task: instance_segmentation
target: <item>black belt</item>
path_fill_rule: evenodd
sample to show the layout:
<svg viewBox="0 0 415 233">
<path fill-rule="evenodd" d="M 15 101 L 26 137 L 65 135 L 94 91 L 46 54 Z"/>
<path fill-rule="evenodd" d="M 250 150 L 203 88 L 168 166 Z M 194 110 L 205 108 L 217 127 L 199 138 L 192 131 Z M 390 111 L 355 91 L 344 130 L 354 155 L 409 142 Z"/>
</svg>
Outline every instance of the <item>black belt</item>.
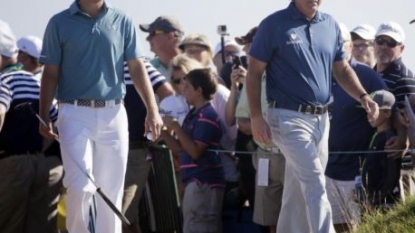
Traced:
<svg viewBox="0 0 415 233">
<path fill-rule="evenodd" d="M 88 107 L 95 108 L 102 108 L 117 105 L 123 102 L 121 99 L 109 100 L 92 100 L 80 99 L 78 100 L 59 100 L 59 103 L 71 104 L 72 105 Z"/>
<path fill-rule="evenodd" d="M 321 115 L 327 112 L 328 110 L 328 106 L 326 105 L 304 105 L 296 103 L 279 103 L 275 101 L 273 101 L 268 103 L 269 108 L 278 108 L 290 110 L 307 114 L 316 115 Z"/>
</svg>

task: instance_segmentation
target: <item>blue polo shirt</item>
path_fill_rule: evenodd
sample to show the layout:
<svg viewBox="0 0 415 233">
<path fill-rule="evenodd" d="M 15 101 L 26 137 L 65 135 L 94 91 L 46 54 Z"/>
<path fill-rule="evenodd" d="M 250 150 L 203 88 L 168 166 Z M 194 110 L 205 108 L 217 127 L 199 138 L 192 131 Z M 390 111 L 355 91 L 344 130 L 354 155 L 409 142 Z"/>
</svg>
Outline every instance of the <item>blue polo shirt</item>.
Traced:
<svg viewBox="0 0 415 233">
<path fill-rule="evenodd" d="M 50 20 L 47 26 L 44 37 L 42 53 L 40 58 L 40 62 L 60 67 L 57 94 L 57 98 L 66 100 L 81 99 L 109 100 L 114 99 L 123 99 L 125 92 L 123 62 L 140 57 L 140 55 L 137 43 L 138 39 L 132 20 L 122 12 L 105 3 L 104 9 L 95 19 L 80 10 L 76 0 L 69 8 L 53 16 Z"/>
<path fill-rule="evenodd" d="M 180 152 L 180 165 L 182 181 L 186 184 L 193 181 L 204 183 L 214 186 L 223 186 L 225 182 L 224 176 L 224 172 L 220 155 L 219 153 L 211 150 L 219 150 L 219 142 L 222 136 L 222 132 L 220 126 L 220 118 L 210 102 L 197 110 L 194 108 L 189 112 L 184 121 L 182 128 L 192 140 L 208 145 L 206 149 L 201 156 L 201 157 L 195 160 L 185 151 Z"/>
<path fill-rule="evenodd" d="M 339 154 L 333 153 L 329 153 L 329 156 L 325 174 L 332 179 L 341 180 L 353 180 L 359 171 L 360 165 L 366 153 L 356 154 L 351 152 L 359 151 L 367 151 L 375 129 L 370 126 L 367 119 L 367 113 L 356 100 L 351 97 L 333 80 L 332 93 L 333 97 L 332 110 L 332 116 L 330 121 L 329 142 L 329 152 L 349 151 L 352 153 L 345 153 Z M 381 77 L 374 71 L 370 67 L 351 61 L 351 66 L 356 73 L 362 85 L 368 93 L 387 88 L 385 83 Z"/>
<path fill-rule="evenodd" d="M 266 91 L 268 101 L 276 101 L 283 104 L 288 103 L 307 104 L 311 105 L 322 104 L 327 104 L 329 100 L 331 91 L 331 82 L 332 66 L 333 62 L 345 59 L 339 27 L 335 20 L 328 14 L 317 12 L 314 18 L 309 22 L 304 15 L 300 13 L 292 2 L 288 8 L 274 13 L 263 20 L 260 24 L 252 45 L 250 52 L 251 56 L 263 62 L 267 63 L 266 71 L 267 79 L 267 86 Z"/>
</svg>

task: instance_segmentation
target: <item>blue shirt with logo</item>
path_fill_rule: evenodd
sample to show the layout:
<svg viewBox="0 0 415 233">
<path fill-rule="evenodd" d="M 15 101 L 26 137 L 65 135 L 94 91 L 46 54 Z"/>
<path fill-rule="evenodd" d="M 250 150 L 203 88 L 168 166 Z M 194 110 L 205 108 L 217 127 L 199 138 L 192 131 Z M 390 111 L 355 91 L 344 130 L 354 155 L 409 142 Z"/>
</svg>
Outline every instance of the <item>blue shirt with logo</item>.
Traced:
<svg viewBox="0 0 415 233">
<path fill-rule="evenodd" d="M 208 184 L 212 186 L 223 186 L 225 181 L 223 168 L 220 153 L 212 150 L 219 150 L 219 142 L 222 136 L 222 132 L 220 126 L 220 120 L 217 113 L 210 102 L 197 110 L 194 108 L 189 112 L 184 121 L 182 127 L 188 136 L 193 140 L 207 145 L 206 149 L 200 157 L 196 160 L 191 157 L 185 150 L 180 153 L 180 165 L 182 181 L 186 184 L 193 181 Z"/>
<path fill-rule="evenodd" d="M 266 91 L 268 101 L 276 101 L 280 103 L 292 103 L 313 105 L 322 104 L 327 104 L 329 100 L 331 91 L 332 64 L 336 61 L 340 61 L 345 59 L 339 27 L 335 20 L 328 14 L 317 12 L 314 18 L 309 21 L 304 15 L 300 13 L 292 2 L 288 8 L 274 13 L 265 18 L 260 24 L 252 45 L 250 52 L 251 56 L 263 62 L 267 63 L 266 71 L 267 79 L 267 87 Z"/>
<path fill-rule="evenodd" d="M 351 97 L 334 81 L 332 89 L 333 98 L 332 109 L 332 116 L 330 121 L 329 144 L 329 158 L 325 174 L 332 179 L 341 180 L 353 180 L 358 173 L 361 163 L 365 156 L 375 130 L 368 122 L 366 111 L 359 105 L 361 104 Z M 368 93 L 387 88 L 385 83 L 381 77 L 374 71 L 370 67 L 351 61 L 351 66 L 356 73 L 362 85 Z M 360 151 L 362 153 L 354 153 Z M 340 150 L 342 153 L 338 153 Z"/>
<path fill-rule="evenodd" d="M 65 100 L 82 99 L 108 100 L 115 99 L 123 99 L 125 92 L 123 62 L 140 57 L 139 49 L 137 43 L 138 40 L 135 28 L 131 19 L 122 12 L 112 7 L 107 3 L 104 4 L 104 8 L 96 18 L 92 18 L 80 9 L 76 0 L 69 8 L 55 15 L 50 19 L 45 32 L 42 53 L 40 59 L 42 63 L 59 66 L 59 77 L 57 94 L 57 98 Z"/>
</svg>

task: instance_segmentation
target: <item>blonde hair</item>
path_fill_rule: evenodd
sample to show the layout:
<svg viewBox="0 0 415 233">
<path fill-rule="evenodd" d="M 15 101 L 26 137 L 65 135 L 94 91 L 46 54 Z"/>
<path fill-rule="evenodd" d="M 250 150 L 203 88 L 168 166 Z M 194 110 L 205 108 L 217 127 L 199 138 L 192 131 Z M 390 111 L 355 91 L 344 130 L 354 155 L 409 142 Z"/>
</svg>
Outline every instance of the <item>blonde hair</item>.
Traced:
<svg viewBox="0 0 415 233">
<path fill-rule="evenodd" d="M 179 54 L 172 59 L 169 66 L 169 72 L 171 79 L 172 77 L 174 69 L 175 70 L 181 70 L 185 73 L 187 74 L 188 73 L 192 70 L 195 69 L 204 68 L 202 64 L 198 61 L 184 54 Z"/>
</svg>

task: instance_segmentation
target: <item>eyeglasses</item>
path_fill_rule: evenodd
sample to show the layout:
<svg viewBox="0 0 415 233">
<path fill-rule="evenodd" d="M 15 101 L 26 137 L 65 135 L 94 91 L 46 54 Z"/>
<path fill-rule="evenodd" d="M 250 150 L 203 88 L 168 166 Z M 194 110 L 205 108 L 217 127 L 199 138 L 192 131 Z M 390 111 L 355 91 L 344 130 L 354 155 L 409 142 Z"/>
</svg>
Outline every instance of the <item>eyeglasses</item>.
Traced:
<svg viewBox="0 0 415 233">
<path fill-rule="evenodd" d="M 155 30 L 151 32 L 150 31 L 149 37 L 153 37 L 160 34 L 164 34 L 167 32 L 160 30 Z"/>
<path fill-rule="evenodd" d="M 177 85 L 184 83 L 185 79 L 183 78 L 172 78 L 172 82 Z"/>
<path fill-rule="evenodd" d="M 385 43 L 389 48 L 393 48 L 400 44 L 401 43 L 399 43 L 394 40 L 388 40 L 384 38 L 380 37 L 377 37 L 375 40 L 376 44 L 380 46 L 384 45 Z"/>
<path fill-rule="evenodd" d="M 354 49 L 359 49 L 360 51 L 360 49 L 364 50 L 368 49 L 368 48 L 373 46 L 373 44 L 369 43 L 363 43 L 357 44 L 359 43 L 354 43 L 353 46 Z"/>
</svg>

